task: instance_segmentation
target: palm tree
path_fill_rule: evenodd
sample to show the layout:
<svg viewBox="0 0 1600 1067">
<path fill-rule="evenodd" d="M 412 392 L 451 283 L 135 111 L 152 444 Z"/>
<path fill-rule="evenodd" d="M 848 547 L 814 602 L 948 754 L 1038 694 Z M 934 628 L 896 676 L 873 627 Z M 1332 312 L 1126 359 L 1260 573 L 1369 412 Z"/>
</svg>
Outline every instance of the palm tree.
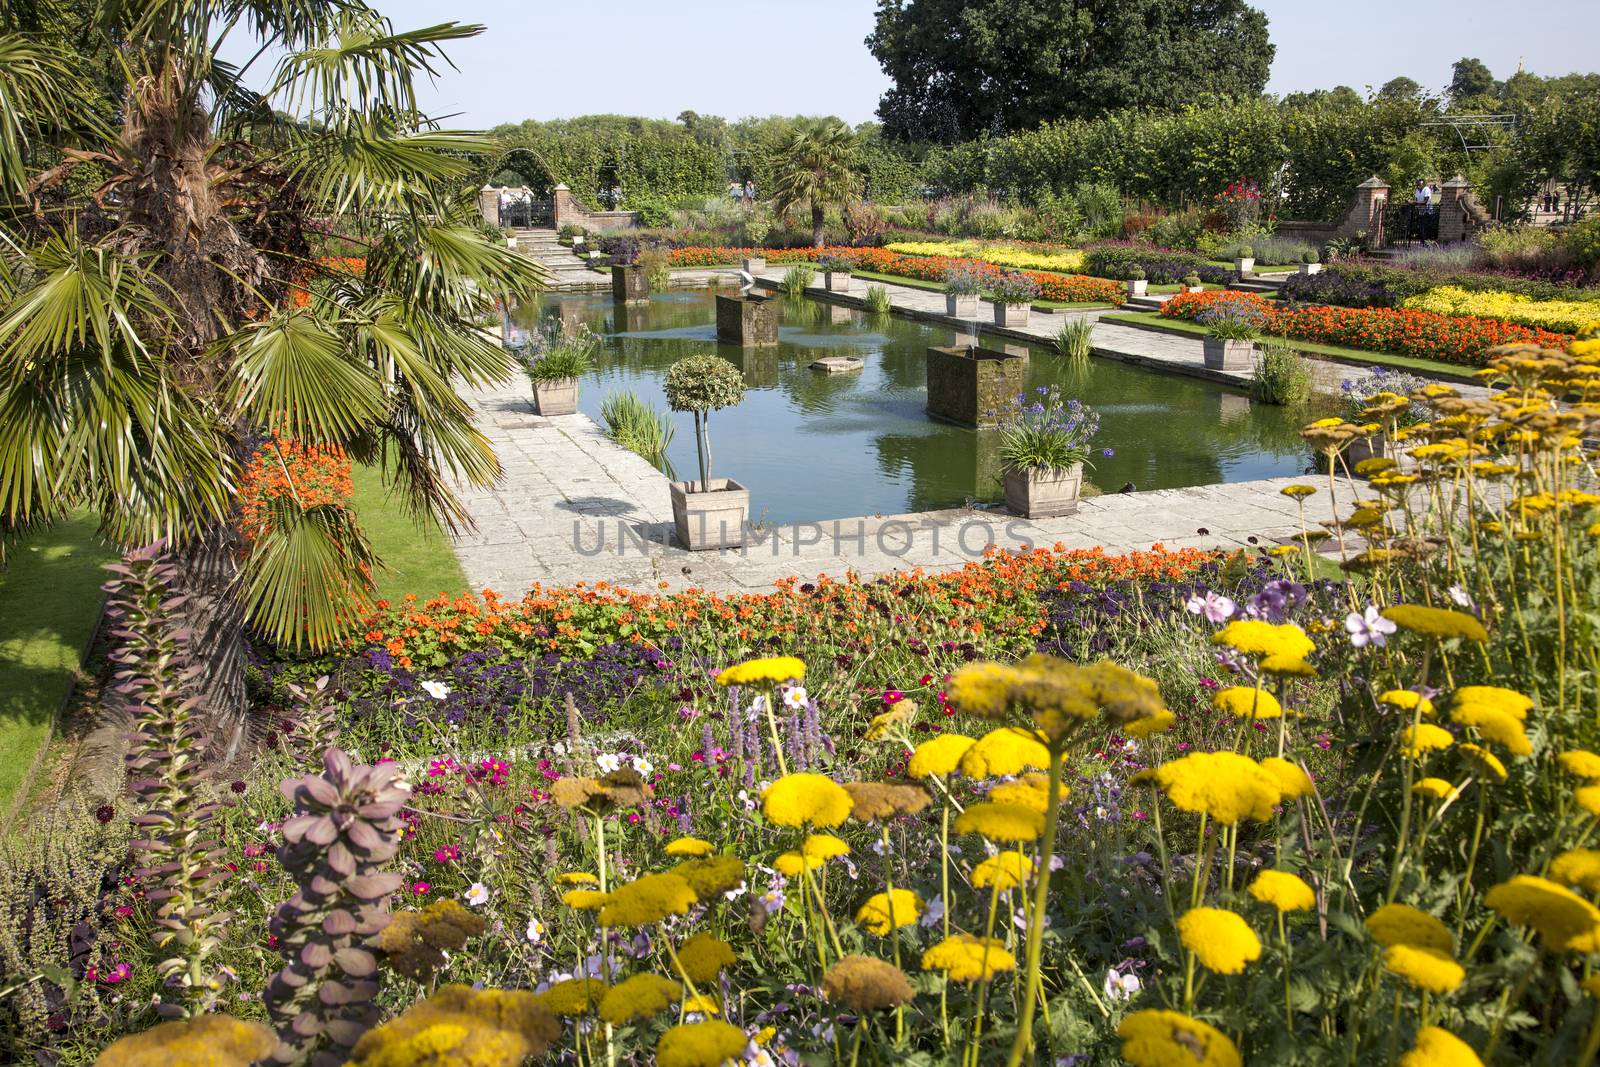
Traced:
<svg viewBox="0 0 1600 1067">
<path fill-rule="evenodd" d="M 247 627 L 284 646 L 327 648 L 349 628 L 376 562 L 352 514 L 339 504 L 276 503 L 266 533 L 245 544 L 237 529 L 240 472 L 266 433 L 343 448 L 353 460 L 380 465 L 395 497 L 412 513 L 458 527 L 470 522 L 450 483 L 491 483 L 501 468 L 455 386 L 504 379 L 511 358 L 477 326 L 496 304 L 534 292 L 541 271 L 477 227 L 466 182 L 491 142 L 438 128 L 419 111 L 413 81 L 444 63 L 440 45 L 482 31 L 452 22 L 403 33 L 357 0 L 95 0 L 98 31 L 117 65 L 117 127 L 68 114 L 73 57 L 19 34 L 0 34 L 0 531 L 10 536 L 88 506 L 100 515 L 102 535 L 125 550 L 163 541 L 184 572 L 187 622 L 207 666 L 201 691 L 219 715 L 243 713 L 243 643 Z M 245 38 L 256 59 L 237 67 L 218 57 L 222 42 Z M 280 57 L 252 90 L 249 69 L 265 55 Z"/>
<path fill-rule="evenodd" d="M 773 180 L 774 209 L 781 215 L 798 206 L 810 206 L 814 247 L 822 247 L 824 242 L 824 220 L 826 207 L 848 204 L 860 193 L 861 181 L 856 169 L 859 156 L 859 140 L 847 125 L 835 119 L 818 119 L 803 123 L 787 134 L 777 148 Z"/>
</svg>

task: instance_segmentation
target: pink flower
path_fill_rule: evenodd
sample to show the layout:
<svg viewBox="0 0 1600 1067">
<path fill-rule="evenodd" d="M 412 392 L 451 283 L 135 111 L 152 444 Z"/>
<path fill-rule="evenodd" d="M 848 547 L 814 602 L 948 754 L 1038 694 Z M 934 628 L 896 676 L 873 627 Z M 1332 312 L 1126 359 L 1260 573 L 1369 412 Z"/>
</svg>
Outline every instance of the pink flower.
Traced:
<svg viewBox="0 0 1600 1067">
<path fill-rule="evenodd" d="M 435 850 L 434 859 L 440 863 L 450 863 L 460 858 L 460 848 L 456 845 L 448 845 Z"/>
<path fill-rule="evenodd" d="M 106 984 L 117 984 L 129 978 L 132 972 L 130 964 L 120 961 L 112 970 L 105 972 L 99 976 L 99 980 Z"/>
<path fill-rule="evenodd" d="M 904 693 L 898 690 L 888 690 L 883 693 L 882 698 L 883 703 L 887 706 L 892 706 L 900 702 L 904 699 Z"/>
<path fill-rule="evenodd" d="M 415 895 L 425 895 L 430 891 L 431 887 L 430 883 L 423 881 L 418 881 L 413 883 L 411 887 L 412 891 Z"/>
</svg>

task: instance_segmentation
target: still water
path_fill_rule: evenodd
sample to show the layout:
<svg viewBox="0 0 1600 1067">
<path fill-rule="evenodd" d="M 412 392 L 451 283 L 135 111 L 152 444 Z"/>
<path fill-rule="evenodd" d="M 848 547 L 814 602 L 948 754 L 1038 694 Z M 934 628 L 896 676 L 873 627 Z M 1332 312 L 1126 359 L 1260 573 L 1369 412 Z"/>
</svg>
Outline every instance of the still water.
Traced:
<svg viewBox="0 0 1600 1067">
<path fill-rule="evenodd" d="M 995 430 L 971 430 L 934 421 L 925 412 L 925 349 L 955 343 L 953 331 L 888 315 L 875 316 L 805 298 L 780 300 L 780 345 L 748 350 L 716 343 L 714 295 L 703 290 L 657 293 L 647 306 L 623 307 L 606 295 L 552 294 L 514 313 L 508 338 L 554 317 L 571 330 L 583 323 L 605 340 L 596 368 L 580 382 L 579 408 L 602 426 L 601 404 L 606 394 L 631 390 L 661 411 L 666 408 L 661 382 L 672 363 L 694 353 L 714 351 L 742 369 L 749 389 L 742 405 L 710 415 L 715 477 L 733 477 L 752 491 L 752 521 L 783 523 L 931 510 L 1002 499 Z M 1101 413 L 1100 445 L 1114 450 L 1113 457 L 1094 456 L 1085 491 L 1115 492 L 1130 482 L 1141 491 L 1300 474 L 1309 460 L 1297 430 L 1305 413 L 1251 402 L 1246 396 L 1202 382 L 1096 358 L 1080 369 L 1033 345 L 1028 372 L 1029 387 L 1055 384 Z M 673 413 L 676 431 L 668 457 L 678 477 L 695 477 L 696 463 L 691 415 Z M 833 375 L 808 369 L 812 360 L 829 355 L 854 355 L 865 362 L 861 372 Z"/>
</svg>

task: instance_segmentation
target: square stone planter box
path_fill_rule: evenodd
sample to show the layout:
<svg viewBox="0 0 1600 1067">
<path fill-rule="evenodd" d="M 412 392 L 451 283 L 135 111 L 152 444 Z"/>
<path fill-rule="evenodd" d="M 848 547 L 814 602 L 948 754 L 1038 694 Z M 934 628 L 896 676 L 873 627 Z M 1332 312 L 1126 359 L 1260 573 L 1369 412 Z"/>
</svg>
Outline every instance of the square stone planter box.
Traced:
<svg viewBox="0 0 1600 1067">
<path fill-rule="evenodd" d="M 1138 279 L 1127 281 L 1127 290 L 1130 297 L 1137 297 L 1146 295 L 1148 286 L 1148 279 Z"/>
<path fill-rule="evenodd" d="M 1021 328 L 1028 326 L 1031 308 L 1031 303 L 1011 304 L 994 303 L 994 321 L 997 326 Z"/>
<path fill-rule="evenodd" d="M 751 256 L 747 256 L 742 258 L 742 266 L 744 270 L 752 275 L 765 270 L 767 265 L 765 257 Z"/>
<path fill-rule="evenodd" d="M 1299 273 L 1303 275 L 1314 275 L 1320 273 L 1322 269 L 1322 264 L 1318 263 L 1301 263 L 1299 266 Z"/>
<path fill-rule="evenodd" d="M 829 292 L 846 293 L 851 290 L 852 276 L 851 272 L 845 271 L 824 271 L 825 290 Z"/>
<path fill-rule="evenodd" d="M 738 547 L 743 543 L 750 498 L 746 488 L 732 479 L 712 479 L 710 491 L 702 490 L 699 482 L 673 482 L 670 486 L 675 532 L 679 543 L 691 551 L 699 551 Z"/>
<path fill-rule="evenodd" d="M 1385 458 L 1389 456 L 1386 440 L 1380 434 L 1369 438 L 1358 437 L 1349 441 L 1344 448 L 1343 461 L 1353 475 L 1359 463 L 1371 458 Z"/>
<path fill-rule="evenodd" d="M 1028 518 L 1043 518 L 1064 516 L 1076 512 L 1079 503 L 1082 481 L 1082 463 L 1065 470 L 1035 468 L 1024 471 L 1006 471 L 1003 476 L 1006 505 L 1011 513 Z"/>
<path fill-rule="evenodd" d="M 946 294 L 946 314 L 953 317 L 974 318 L 978 316 L 979 299 L 977 294 L 956 295 Z"/>
<path fill-rule="evenodd" d="M 716 298 L 716 329 L 718 342 L 746 347 L 778 345 L 778 312 L 774 303 L 760 296 L 733 297 L 719 294 Z"/>
<path fill-rule="evenodd" d="M 1204 286 L 1191 286 L 1185 287 L 1186 291 L 1190 293 L 1200 293 L 1205 291 Z"/>
<path fill-rule="evenodd" d="M 926 358 L 927 410 L 931 416 L 961 425 L 979 427 L 994 425 L 1010 407 L 1014 397 L 1025 391 L 1028 359 L 1022 355 L 977 347 L 929 347 Z"/>
<path fill-rule="evenodd" d="M 1253 370 L 1255 361 L 1256 347 L 1253 342 L 1244 340 L 1227 340 L 1207 336 L 1203 339 L 1204 351 L 1204 364 L 1207 369 L 1224 371 L 1245 372 Z"/>
<path fill-rule="evenodd" d="M 540 381 L 533 383 L 535 408 L 540 416 L 570 415 L 577 411 L 576 401 L 578 389 L 577 378 L 565 378 Z"/>
<path fill-rule="evenodd" d="M 611 272 L 613 296 L 615 301 L 632 304 L 647 303 L 650 295 L 648 279 L 643 268 L 636 266 L 613 266 Z"/>
<path fill-rule="evenodd" d="M 1252 256 L 1251 258 L 1236 258 L 1234 262 L 1236 272 L 1242 277 L 1253 272 L 1255 264 L 1255 260 Z"/>
</svg>

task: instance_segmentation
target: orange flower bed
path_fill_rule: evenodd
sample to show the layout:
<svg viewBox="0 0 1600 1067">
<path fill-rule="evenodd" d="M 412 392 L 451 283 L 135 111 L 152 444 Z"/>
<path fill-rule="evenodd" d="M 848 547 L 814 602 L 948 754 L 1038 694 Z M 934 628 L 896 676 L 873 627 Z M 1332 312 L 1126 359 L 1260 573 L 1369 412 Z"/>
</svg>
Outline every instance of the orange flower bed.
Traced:
<svg viewBox="0 0 1600 1067">
<path fill-rule="evenodd" d="M 317 259 L 315 268 L 305 268 L 299 271 L 290 292 L 291 306 L 296 308 L 308 306 L 310 300 L 310 286 L 314 278 L 320 275 L 341 274 L 359 278 L 365 275 L 367 262 L 365 257 L 336 257 L 324 256 Z"/>
<path fill-rule="evenodd" d="M 871 582 L 854 577 L 782 580 L 769 593 L 721 594 L 700 590 L 642 593 L 601 582 L 546 588 L 535 584 L 521 600 L 509 600 L 492 591 L 422 600 L 413 595 L 397 605 L 382 601 L 363 621 L 354 648 L 383 648 L 401 668 L 441 666 L 458 655 L 491 646 L 575 655 L 618 640 L 657 646 L 712 626 L 727 639 L 749 644 L 775 639 L 794 647 L 831 645 L 842 631 L 869 643 L 889 631 L 897 640 L 963 641 L 982 636 L 991 644 L 1015 640 L 1028 646 L 1049 620 L 1037 594 L 1077 582 L 1098 583 L 1127 579 L 1176 580 L 1190 575 L 1219 554 L 1194 548 L 1169 551 L 1158 545 L 1148 551 L 1108 557 L 1101 548 L 1066 551 L 1061 546 L 1018 552 L 991 550 L 987 558 L 950 572 L 928 574 L 918 569 Z"/>
<path fill-rule="evenodd" d="M 1207 310 L 1220 304 L 1244 305 L 1264 313 L 1266 333 L 1287 338 L 1481 367 L 1486 349 L 1502 344 L 1529 343 L 1562 350 L 1571 342 L 1572 336 L 1523 325 L 1472 316 L 1448 316 L 1426 311 L 1398 308 L 1349 308 L 1317 305 L 1280 307 L 1253 293 L 1222 290 L 1177 294 L 1163 304 L 1160 315 L 1192 322 Z"/>
<path fill-rule="evenodd" d="M 1003 268 L 976 258 L 904 255 L 881 248 L 832 247 L 773 250 L 692 247 L 673 250 L 668 257 L 672 267 L 703 267 L 737 262 L 745 256 L 763 256 L 771 263 L 810 262 L 825 254 L 847 260 L 856 270 L 942 283 L 950 269 L 967 268 L 991 280 L 1006 272 Z M 1118 281 L 1085 275 L 1019 270 L 1040 286 L 1040 298 L 1056 302 L 1095 303 L 1118 306 L 1125 300 L 1125 286 Z"/>
<path fill-rule="evenodd" d="M 302 511 L 326 505 L 348 506 L 354 495 L 351 461 L 338 445 L 311 446 L 275 433 L 269 440 L 257 448 L 241 479 L 239 498 L 241 512 L 240 529 L 247 541 L 254 542 L 270 531 L 272 513 L 281 500 L 289 499 Z"/>
</svg>

